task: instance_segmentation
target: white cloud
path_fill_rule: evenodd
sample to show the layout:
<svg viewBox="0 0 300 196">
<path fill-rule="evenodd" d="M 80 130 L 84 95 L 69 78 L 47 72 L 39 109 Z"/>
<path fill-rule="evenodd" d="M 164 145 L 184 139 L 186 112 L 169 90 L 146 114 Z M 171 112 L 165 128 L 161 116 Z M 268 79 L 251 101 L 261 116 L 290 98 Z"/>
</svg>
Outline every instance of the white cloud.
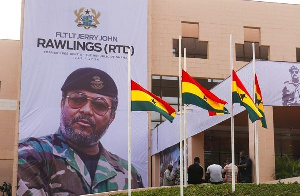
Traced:
<svg viewBox="0 0 300 196">
<path fill-rule="evenodd" d="M 0 33 L 0 39 L 7 39 L 20 40 L 20 34 L 21 14 L 21 0 L 0 0 L 0 26 L 1 24 Z"/>
<path fill-rule="evenodd" d="M 20 38 L 20 34 L 21 14 L 21 1 L 23 0 L 0 0 L 0 26 L 1 24 L 0 33 L 0 39 L 8 39 L 19 40 Z M 252 0 L 255 1 L 261 1 L 272 2 L 283 3 L 296 4 L 300 4 L 300 0 Z"/>
</svg>

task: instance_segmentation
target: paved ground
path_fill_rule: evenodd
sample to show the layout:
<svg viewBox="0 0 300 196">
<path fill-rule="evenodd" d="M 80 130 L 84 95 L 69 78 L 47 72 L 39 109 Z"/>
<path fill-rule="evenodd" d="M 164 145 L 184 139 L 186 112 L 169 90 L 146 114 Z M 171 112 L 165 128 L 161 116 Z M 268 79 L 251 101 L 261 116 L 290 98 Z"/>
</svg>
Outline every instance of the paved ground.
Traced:
<svg viewBox="0 0 300 196">
<path fill-rule="evenodd" d="M 263 183 L 266 184 L 275 184 L 279 182 L 279 181 L 283 183 L 291 183 L 296 182 L 300 183 L 300 177 L 295 177 L 293 178 L 289 178 L 280 180 L 268 181 Z"/>
</svg>

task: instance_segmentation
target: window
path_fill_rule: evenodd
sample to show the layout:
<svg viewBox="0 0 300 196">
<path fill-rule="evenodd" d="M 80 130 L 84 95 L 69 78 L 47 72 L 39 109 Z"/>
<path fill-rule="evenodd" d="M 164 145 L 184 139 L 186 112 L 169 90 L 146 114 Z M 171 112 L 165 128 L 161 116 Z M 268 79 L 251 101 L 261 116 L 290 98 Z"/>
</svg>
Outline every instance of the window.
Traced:
<svg viewBox="0 0 300 196">
<path fill-rule="evenodd" d="M 196 58 L 207 59 L 207 52 L 208 42 L 206 41 L 199 41 L 198 38 L 189 38 L 183 37 L 181 41 L 181 55 L 183 58 L 184 52 L 184 48 L 186 48 L 186 57 L 189 58 Z M 173 39 L 173 56 L 178 57 L 179 55 L 179 40 L 177 39 Z"/>
<path fill-rule="evenodd" d="M 252 42 L 244 42 L 244 44 L 236 44 L 236 60 L 239 61 L 243 61 L 250 62 L 253 58 L 252 46 Z M 269 60 L 269 46 L 260 46 L 258 42 L 254 43 L 255 49 L 255 59 L 268 60 Z"/>
<path fill-rule="evenodd" d="M 179 111 L 179 84 L 178 77 L 176 76 L 152 76 L 152 93 L 158 96 L 164 100 L 168 103 L 177 111 Z M 207 89 L 210 89 L 222 81 L 222 80 L 217 79 L 213 79 L 195 78 L 196 81 L 200 84 Z M 165 121 L 167 119 L 160 114 L 156 112 L 152 112 L 151 118 L 151 129 L 153 129 L 158 125 Z"/>
<path fill-rule="evenodd" d="M 198 58 L 207 59 L 207 52 L 208 42 L 206 41 L 199 41 L 199 23 L 191 22 L 182 22 L 181 24 L 182 30 L 181 51 L 181 55 L 183 58 L 184 52 L 184 48 L 186 48 L 186 57 L 189 58 Z M 179 40 L 177 39 L 173 39 L 173 54 L 174 58 L 179 56 Z"/>
<path fill-rule="evenodd" d="M 299 62 L 300 62 L 300 48 L 296 48 L 296 61 Z"/>
<path fill-rule="evenodd" d="M 152 93 L 158 96 L 164 100 L 168 103 L 177 111 L 178 111 L 179 105 L 179 84 L 178 77 L 174 76 L 152 76 Z M 151 127 L 151 129 L 153 129 L 158 125 L 156 124 L 160 124 L 166 120 L 161 114 L 156 112 L 152 112 Z"/>
<path fill-rule="evenodd" d="M 236 44 L 236 60 L 239 61 L 244 61 L 249 62 L 253 59 L 252 44 L 253 42 L 255 46 L 255 58 L 258 59 L 265 60 L 269 60 L 269 46 L 264 46 L 260 45 L 260 28 L 256 27 L 244 27 L 244 44 Z"/>
</svg>

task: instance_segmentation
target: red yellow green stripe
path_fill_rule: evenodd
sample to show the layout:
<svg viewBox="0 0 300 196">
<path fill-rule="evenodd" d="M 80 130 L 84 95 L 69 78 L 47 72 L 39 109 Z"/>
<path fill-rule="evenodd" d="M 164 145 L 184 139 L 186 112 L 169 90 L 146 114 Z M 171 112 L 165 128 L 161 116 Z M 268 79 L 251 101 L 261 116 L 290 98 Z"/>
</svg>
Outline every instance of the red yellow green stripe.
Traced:
<svg viewBox="0 0 300 196">
<path fill-rule="evenodd" d="M 132 80 L 131 81 L 131 110 L 134 111 L 155 111 L 160 113 L 167 119 L 171 122 L 172 122 L 174 118 L 176 113 L 175 109 L 162 99 L 152 93 L 148 91 Z"/>
<path fill-rule="evenodd" d="M 228 113 L 227 108 L 226 110 L 225 105 L 227 102 L 219 98 L 208 90 L 203 87 L 186 72 L 182 69 L 182 100 L 183 104 L 192 104 L 200 107 L 209 111 L 211 111 L 224 114 L 224 113 Z"/>
<path fill-rule="evenodd" d="M 232 93 L 233 103 L 240 103 L 240 105 L 245 107 L 249 114 L 249 117 L 252 122 L 262 118 L 262 114 L 259 112 L 250 95 L 236 74 L 236 73 L 233 69 L 232 74 Z"/>
<path fill-rule="evenodd" d="M 223 115 L 225 113 L 219 113 L 211 111 L 208 111 L 210 117 L 211 116 Z M 226 113 L 226 114 L 229 113 L 226 108 L 225 108 L 227 112 Z"/>
<path fill-rule="evenodd" d="M 260 88 L 256 74 L 255 75 L 255 102 L 257 105 L 257 107 L 259 111 L 262 115 L 263 117 L 259 120 L 261 120 L 261 126 L 265 128 L 267 128 L 267 126 L 265 114 L 264 110 L 262 94 Z"/>
</svg>

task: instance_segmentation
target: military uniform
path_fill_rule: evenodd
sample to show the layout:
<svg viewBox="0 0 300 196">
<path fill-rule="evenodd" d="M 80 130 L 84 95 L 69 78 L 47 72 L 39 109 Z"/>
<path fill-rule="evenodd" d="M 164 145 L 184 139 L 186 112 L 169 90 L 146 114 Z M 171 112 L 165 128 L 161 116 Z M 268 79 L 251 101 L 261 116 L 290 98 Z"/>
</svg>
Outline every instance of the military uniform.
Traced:
<svg viewBox="0 0 300 196">
<path fill-rule="evenodd" d="M 92 180 L 87 168 L 77 153 L 67 143 L 60 130 L 59 130 L 54 134 L 39 138 L 29 138 L 19 143 L 18 176 L 18 184 L 17 195 L 77 195 L 112 191 L 126 189 L 128 188 L 128 162 L 109 152 L 99 143 L 100 155 L 98 162 L 94 179 Z M 132 188 L 144 187 L 140 176 L 134 167 L 132 167 Z"/>
<path fill-rule="evenodd" d="M 298 73 L 299 75 L 299 70 L 297 67 L 293 66 L 289 68 L 290 75 L 291 73 L 292 80 L 284 82 L 284 87 L 282 91 L 282 104 L 285 106 L 291 106 L 300 105 L 300 94 L 299 87 L 300 83 L 299 82 L 299 78 Z"/>
<path fill-rule="evenodd" d="M 282 91 L 282 104 L 286 106 L 289 106 L 300 105 L 300 96 L 299 87 L 299 83 L 295 83 L 292 81 L 286 81 L 284 84 L 285 86 Z"/>
</svg>

